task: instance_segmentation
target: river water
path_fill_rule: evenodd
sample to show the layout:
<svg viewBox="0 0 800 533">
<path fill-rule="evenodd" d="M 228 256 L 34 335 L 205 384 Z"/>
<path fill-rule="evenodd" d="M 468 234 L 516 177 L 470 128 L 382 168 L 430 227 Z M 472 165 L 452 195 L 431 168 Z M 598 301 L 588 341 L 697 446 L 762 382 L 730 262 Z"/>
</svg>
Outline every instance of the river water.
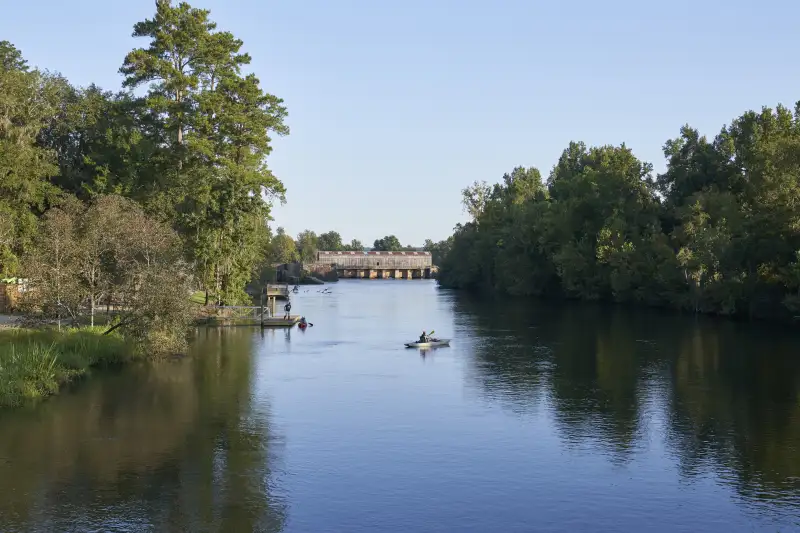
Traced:
<svg viewBox="0 0 800 533">
<path fill-rule="evenodd" d="M 349 281 L 331 285 L 332 295 L 309 288 L 294 297 L 293 308 L 315 325 L 306 331 L 260 331 L 251 327 L 198 330 L 189 358 L 102 372 L 39 406 L 0 413 L 0 532 L 25 531 L 437 532 L 798 531 L 800 523 L 800 334 L 775 328 L 641 310 L 514 301 L 483 301 L 438 289 L 433 282 L 419 280 Z M 453 340 L 452 346 L 424 353 L 401 345 L 427 328 Z"/>
</svg>

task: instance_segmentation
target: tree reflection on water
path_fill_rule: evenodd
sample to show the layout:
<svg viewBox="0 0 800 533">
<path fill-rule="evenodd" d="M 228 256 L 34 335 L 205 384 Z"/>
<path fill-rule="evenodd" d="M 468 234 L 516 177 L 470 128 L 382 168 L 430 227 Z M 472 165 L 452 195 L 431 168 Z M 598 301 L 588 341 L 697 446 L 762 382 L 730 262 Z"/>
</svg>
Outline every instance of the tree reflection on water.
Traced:
<svg viewBox="0 0 800 533">
<path fill-rule="evenodd" d="M 161 531 L 282 531 L 286 518 L 286 505 L 277 488 L 281 454 L 281 441 L 269 430 L 270 415 L 265 398 L 253 398 L 254 367 L 252 330 L 202 330 L 189 358 L 142 365 L 88 380 L 74 392 L 30 410 L 12 411 L 0 415 L 0 514 L 5 530 L 44 531 L 129 529 Z"/>
<path fill-rule="evenodd" d="M 580 304 L 552 304 L 514 300 L 501 302 L 459 296 L 454 303 L 460 327 L 477 337 L 470 365 L 470 379 L 482 394 L 523 415 L 546 408 L 565 443 L 580 446 L 588 442 L 605 447 L 614 461 L 624 461 L 653 438 L 661 441 L 674 456 L 682 476 L 687 479 L 712 473 L 734 485 L 742 497 L 751 501 L 789 501 L 800 504 L 800 454 L 800 341 L 795 332 L 759 325 L 649 311 Z"/>
</svg>

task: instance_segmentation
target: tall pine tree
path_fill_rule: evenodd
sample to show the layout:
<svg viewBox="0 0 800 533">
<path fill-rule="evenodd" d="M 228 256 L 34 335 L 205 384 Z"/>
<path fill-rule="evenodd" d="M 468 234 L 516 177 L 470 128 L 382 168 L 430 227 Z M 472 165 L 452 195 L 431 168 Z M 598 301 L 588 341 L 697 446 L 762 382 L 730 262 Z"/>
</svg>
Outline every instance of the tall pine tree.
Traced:
<svg viewBox="0 0 800 533">
<path fill-rule="evenodd" d="M 271 131 L 282 136 L 290 132 L 284 122 L 287 112 L 282 100 L 263 91 L 256 76 L 242 74 L 241 67 L 250 63 L 250 55 L 240 52 L 243 43 L 228 32 L 218 31 L 207 10 L 197 9 L 184 2 L 174 6 L 167 0 L 157 0 L 155 17 L 135 24 L 133 36 L 149 39 L 149 46 L 131 51 L 120 70 L 125 76 L 125 87 L 134 88 L 147 84 L 148 92 L 138 102 L 152 125 L 148 133 L 159 148 L 152 158 L 154 180 L 146 188 L 148 209 L 170 221 L 183 235 L 187 250 L 206 291 L 215 294 L 220 302 L 231 302 L 245 298 L 243 289 L 266 249 L 271 202 L 276 198 L 283 199 L 284 187 L 266 166 L 266 158 L 271 150 Z"/>
</svg>

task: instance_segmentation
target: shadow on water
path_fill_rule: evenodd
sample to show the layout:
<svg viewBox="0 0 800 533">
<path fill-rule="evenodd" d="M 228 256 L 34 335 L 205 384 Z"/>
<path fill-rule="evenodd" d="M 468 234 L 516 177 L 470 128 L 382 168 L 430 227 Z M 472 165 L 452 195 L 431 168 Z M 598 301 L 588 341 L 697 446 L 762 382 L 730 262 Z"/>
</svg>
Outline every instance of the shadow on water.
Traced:
<svg viewBox="0 0 800 533">
<path fill-rule="evenodd" d="M 676 460 L 680 476 L 687 481 L 711 472 L 737 488 L 739 496 L 751 501 L 790 501 L 796 506 L 800 501 L 800 343 L 796 332 L 759 325 L 737 323 L 726 320 L 585 304 L 551 304 L 516 300 L 500 302 L 459 295 L 454 302 L 458 326 L 475 337 L 468 377 L 483 396 L 524 416 L 540 408 L 549 410 L 562 439 L 570 446 L 595 448 L 601 444 L 613 461 L 628 461 L 639 451 L 661 442 Z"/>
<path fill-rule="evenodd" d="M 201 330 L 190 357 L 175 361 L 141 365 L 89 380 L 74 391 L 30 410 L 11 411 L 0 415 L 0 522 L 2 531 L 252 531 L 279 532 L 285 527 L 286 506 L 276 487 L 281 455 L 281 440 L 271 431 L 269 407 L 263 397 L 254 402 L 253 389 L 255 358 L 251 357 L 256 336 L 242 329 Z"/>
</svg>

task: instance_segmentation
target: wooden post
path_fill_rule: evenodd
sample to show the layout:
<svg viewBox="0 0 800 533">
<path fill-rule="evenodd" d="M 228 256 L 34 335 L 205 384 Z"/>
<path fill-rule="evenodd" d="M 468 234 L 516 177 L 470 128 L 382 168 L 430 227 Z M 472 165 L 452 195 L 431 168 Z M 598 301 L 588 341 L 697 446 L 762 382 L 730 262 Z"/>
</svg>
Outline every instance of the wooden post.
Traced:
<svg viewBox="0 0 800 533">
<path fill-rule="evenodd" d="M 263 329 L 264 325 L 264 292 L 262 289 L 260 297 L 260 324 Z"/>
</svg>

